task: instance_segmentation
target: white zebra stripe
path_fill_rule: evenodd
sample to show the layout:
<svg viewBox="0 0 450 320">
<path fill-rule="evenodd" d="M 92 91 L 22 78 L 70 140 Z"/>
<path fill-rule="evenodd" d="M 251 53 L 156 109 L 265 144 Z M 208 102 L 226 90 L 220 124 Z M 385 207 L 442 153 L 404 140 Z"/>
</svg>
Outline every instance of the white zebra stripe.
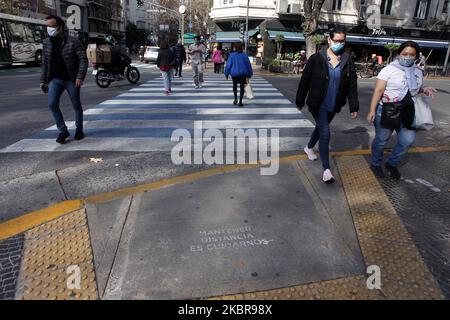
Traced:
<svg viewBox="0 0 450 320">
<path fill-rule="evenodd" d="M 117 99 L 113 100 L 108 100 L 99 104 L 100 106 L 109 105 L 144 105 L 167 104 L 168 99 L 156 99 L 152 100 L 148 99 L 138 99 L 134 100 L 128 99 Z M 178 104 L 189 105 L 202 105 L 206 104 L 210 105 L 225 104 L 223 100 L 209 99 L 191 99 L 187 96 L 185 100 L 178 101 Z M 268 100 L 260 99 L 253 99 L 251 103 L 254 105 L 261 104 L 261 105 L 272 104 L 274 105 L 279 104 L 289 105 L 293 103 L 286 99 L 266 99 Z"/>
<path fill-rule="evenodd" d="M 201 109 L 197 108 L 173 108 L 169 109 L 165 108 L 155 108 L 149 109 L 135 108 L 129 107 L 131 108 L 116 108 L 112 109 L 104 108 L 93 108 L 85 111 L 84 114 L 87 115 L 110 114 L 123 113 L 129 112 L 130 113 L 174 113 L 197 114 L 213 114 L 217 115 L 226 114 L 251 114 L 255 115 L 262 114 L 289 114 L 298 115 L 302 113 L 295 108 L 227 108 L 223 108 L 209 109 L 205 108 Z"/>
<path fill-rule="evenodd" d="M 61 145 L 55 142 L 55 139 L 25 139 L 5 148 L 0 150 L 0 153 L 25 152 L 57 152 L 80 151 L 111 151 L 134 152 L 154 152 L 158 151 L 163 152 L 171 151 L 178 142 L 172 142 L 166 138 L 103 138 L 87 137 L 80 141 L 65 144 Z M 304 145 L 308 142 L 309 138 L 290 137 L 280 137 L 279 140 L 280 151 L 285 151 L 298 150 L 300 145 Z M 249 147 L 246 151 L 254 151 L 258 146 L 258 140 L 250 139 Z M 203 142 L 205 146 L 210 143 Z M 224 138 L 224 143 L 229 140 Z M 231 139 L 234 141 L 241 139 Z"/>
</svg>

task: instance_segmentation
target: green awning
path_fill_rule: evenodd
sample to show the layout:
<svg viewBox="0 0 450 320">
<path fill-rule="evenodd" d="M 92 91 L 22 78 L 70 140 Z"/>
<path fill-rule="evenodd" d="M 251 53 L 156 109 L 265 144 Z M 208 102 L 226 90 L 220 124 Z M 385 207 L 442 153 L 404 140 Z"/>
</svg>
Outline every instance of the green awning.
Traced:
<svg viewBox="0 0 450 320">
<path fill-rule="evenodd" d="M 275 40 L 277 35 L 283 35 L 285 39 L 285 41 L 300 41 L 304 42 L 305 40 L 303 33 L 297 32 L 279 31 L 267 30 L 267 31 L 269 34 L 269 39 L 274 40 Z"/>
<path fill-rule="evenodd" d="M 211 42 L 230 42 L 230 43 L 234 42 L 238 42 L 242 41 L 240 37 L 240 32 L 238 31 L 232 31 L 228 32 L 216 32 L 216 35 L 215 40 L 211 40 Z M 258 31 L 255 29 L 251 30 L 249 30 L 249 37 L 251 37 L 255 35 Z"/>
</svg>

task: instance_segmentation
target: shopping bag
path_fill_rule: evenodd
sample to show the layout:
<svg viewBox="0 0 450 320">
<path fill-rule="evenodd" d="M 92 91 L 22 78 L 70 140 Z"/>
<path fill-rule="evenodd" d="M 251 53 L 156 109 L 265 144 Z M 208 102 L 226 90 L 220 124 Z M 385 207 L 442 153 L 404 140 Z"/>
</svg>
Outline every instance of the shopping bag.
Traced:
<svg viewBox="0 0 450 320">
<path fill-rule="evenodd" d="M 247 99 L 253 99 L 254 97 L 253 92 L 250 81 L 249 79 L 245 86 L 245 94 Z"/>
<path fill-rule="evenodd" d="M 430 106 L 430 98 L 423 95 L 418 95 L 413 98 L 415 106 L 415 121 L 417 130 L 430 130 L 434 127 L 434 123 Z"/>
</svg>

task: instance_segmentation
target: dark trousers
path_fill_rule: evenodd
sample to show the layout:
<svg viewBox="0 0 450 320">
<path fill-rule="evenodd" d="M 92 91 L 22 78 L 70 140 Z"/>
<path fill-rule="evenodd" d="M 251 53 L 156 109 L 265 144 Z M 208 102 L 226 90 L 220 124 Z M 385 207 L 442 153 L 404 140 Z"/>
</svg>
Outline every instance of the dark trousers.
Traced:
<svg viewBox="0 0 450 320">
<path fill-rule="evenodd" d="M 221 65 L 223 64 L 219 63 L 214 63 L 214 73 L 221 73 L 221 68 L 222 70 Z"/>
<path fill-rule="evenodd" d="M 182 67 L 183 63 L 181 62 L 179 62 L 175 68 L 175 74 L 173 75 L 181 77 L 182 73 Z"/>
<path fill-rule="evenodd" d="M 237 89 L 238 83 L 240 86 L 240 96 L 239 101 L 241 104 L 244 95 L 245 89 L 246 77 L 244 76 L 240 76 L 242 77 L 234 77 L 232 78 L 233 82 L 233 91 L 235 100 L 237 100 Z"/>
<path fill-rule="evenodd" d="M 71 101 L 73 108 L 75 112 L 75 122 L 77 130 L 83 130 L 83 111 L 81 103 L 80 94 L 80 87 L 77 87 L 73 81 L 67 80 L 63 80 L 54 78 L 49 82 L 48 101 L 49 107 L 56 123 L 57 127 L 60 132 L 67 132 L 68 130 L 65 124 L 64 118 L 60 109 L 60 98 L 63 92 L 67 91 Z"/>
<path fill-rule="evenodd" d="M 329 112 L 325 109 L 321 108 L 318 115 L 313 115 L 316 122 L 316 125 L 308 144 L 308 148 L 312 149 L 319 141 L 319 147 L 320 157 L 324 170 L 330 169 L 329 152 L 329 144 L 331 136 L 330 128 L 330 124 L 334 117 L 336 113 L 334 112 Z"/>
</svg>

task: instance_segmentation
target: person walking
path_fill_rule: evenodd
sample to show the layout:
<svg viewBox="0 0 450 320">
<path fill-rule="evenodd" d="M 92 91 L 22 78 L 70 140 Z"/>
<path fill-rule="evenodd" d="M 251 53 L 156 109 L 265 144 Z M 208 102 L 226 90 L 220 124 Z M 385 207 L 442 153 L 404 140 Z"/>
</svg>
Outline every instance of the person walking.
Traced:
<svg viewBox="0 0 450 320">
<path fill-rule="evenodd" d="M 165 94 L 168 95 L 172 92 L 171 87 L 173 73 L 173 69 L 175 65 L 175 56 L 173 52 L 170 48 L 166 40 L 161 40 L 160 44 L 160 48 L 158 54 L 156 63 L 161 72 L 164 84 Z"/>
<path fill-rule="evenodd" d="M 407 153 L 410 146 L 414 143 L 416 135 L 415 126 L 415 107 L 413 97 L 421 93 L 434 99 L 436 93 L 436 89 L 429 87 L 423 87 L 423 70 L 414 62 L 419 58 L 420 48 L 416 42 L 411 41 L 407 41 L 400 45 L 396 59 L 382 70 L 378 75 L 376 84 L 370 106 L 370 111 L 366 118 L 368 122 L 375 125 L 375 138 L 372 143 L 371 168 L 374 174 L 381 178 L 385 177 L 384 172 L 382 168 L 384 147 L 390 139 L 394 130 L 397 132 L 397 143 L 386 163 L 385 167 L 392 178 L 398 180 L 402 177 L 398 169 L 400 163 Z M 389 108 L 394 108 L 394 117 L 399 121 L 392 121 L 387 112 Z"/>
<path fill-rule="evenodd" d="M 336 114 L 339 113 L 348 100 L 350 109 L 351 117 L 356 120 L 359 109 L 359 104 L 357 90 L 357 76 L 355 66 L 349 54 L 344 51 L 345 46 L 346 34 L 344 30 L 331 30 L 328 39 L 328 47 L 310 57 L 306 65 L 301 79 L 298 88 L 296 99 L 297 108 L 301 111 L 305 105 L 305 100 L 311 113 L 314 118 L 316 125 L 309 142 L 304 151 L 310 160 L 318 160 L 313 149 L 319 141 L 319 146 L 320 156 L 324 172 L 322 180 L 326 183 L 330 183 L 335 181 L 331 171 L 329 156 L 329 144 L 331 136 L 330 129 L 330 124 Z"/>
<path fill-rule="evenodd" d="M 189 46 L 188 50 L 188 54 L 190 55 L 191 66 L 193 71 L 194 84 L 196 89 L 202 88 L 204 80 L 203 77 L 203 70 L 204 56 L 206 52 L 206 47 L 200 43 L 200 39 L 199 35 L 194 37 L 195 43 Z"/>
<path fill-rule="evenodd" d="M 174 50 L 176 62 L 175 71 L 175 76 L 182 77 L 182 71 L 183 63 L 187 62 L 186 61 L 186 52 L 185 48 L 181 42 L 181 40 L 179 40 L 177 44 L 174 46 Z"/>
<path fill-rule="evenodd" d="M 59 132 L 56 141 L 62 145 L 70 135 L 60 108 L 60 98 L 63 92 L 67 91 L 71 101 L 75 114 L 75 121 L 76 129 L 74 139 L 80 140 L 84 138 L 83 125 L 83 110 L 80 95 L 80 90 L 86 76 L 88 65 L 88 61 L 84 47 L 78 39 L 67 34 L 64 20 L 60 16 L 51 15 L 46 17 L 47 31 L 49 38 L 45 39 L 43 43 L 43 54 L 42 69 L 40 81 L 40 87 L 43 92 L 48 93 L 48 103 Z"/>
<path fill-rule="evenodd" d="M 242 107 L 243 105 L 242 101 L 244 94 L 244 88 L 247 81 L 249 79 L 253 76 L 252 68 L 248 57 L 243 51 L 243 47 L 242 43 L 235 44 L 236 51 L 230 54 L 224 72 L 227 79 L 231 75 L 233 83 L 233 87 L 234 99 L 233 103 L 234 105 L 238 104 L 237 95 L 237 86 L 239 83 L 240 87 L 239 106 Z"/>
<path fill-rule="evenodd" d="M 221 66 L 223 62 L 222 55 L 222 51 L 220 47 L 218 46 L 216 47 L 215 47 L 212 58 L 214 65 L 214 73 L 221 73 Z"/>
</svg>

